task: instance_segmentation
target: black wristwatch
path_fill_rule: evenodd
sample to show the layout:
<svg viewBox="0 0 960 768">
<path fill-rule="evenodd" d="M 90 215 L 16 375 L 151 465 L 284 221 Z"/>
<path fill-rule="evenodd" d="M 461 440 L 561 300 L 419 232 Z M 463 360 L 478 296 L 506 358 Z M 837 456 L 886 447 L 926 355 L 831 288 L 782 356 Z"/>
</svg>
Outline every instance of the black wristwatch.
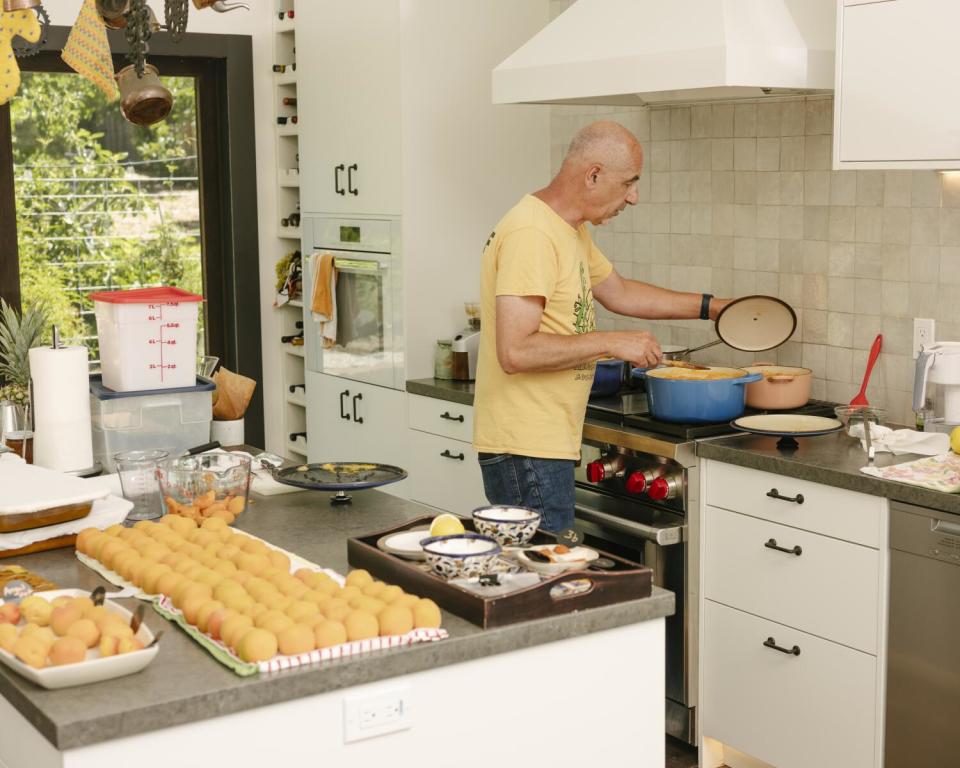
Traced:
<svg viewBox="0 0 960 768">
<path fill-rule="evenodd" d="M 701 320 L 705 320 L 709 319 L 709 314 L 710 302 L 714 295 L 707 293 L 703 293 L 701 301 L 700 313 L 699 317 Z"/>
</svg>

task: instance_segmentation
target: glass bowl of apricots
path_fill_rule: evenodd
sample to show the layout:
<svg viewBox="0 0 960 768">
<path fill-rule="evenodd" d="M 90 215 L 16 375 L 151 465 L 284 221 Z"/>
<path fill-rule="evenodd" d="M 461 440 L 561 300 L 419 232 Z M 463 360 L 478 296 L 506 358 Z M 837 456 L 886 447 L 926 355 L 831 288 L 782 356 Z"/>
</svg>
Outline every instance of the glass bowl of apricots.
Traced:
<svg viewBox="0 0 960 768">
<path fill-rule="evenodd" d="M 251 463 L 248 457 L 227 453 L 210 453 L 172 459 L 162 462 L 157 471 L 160 489 L 168 513 L 187 517 L 199 523 L 208 518 L 221 518 L 231 525 L 247 506 L 251 476 Z"/>
</svg>

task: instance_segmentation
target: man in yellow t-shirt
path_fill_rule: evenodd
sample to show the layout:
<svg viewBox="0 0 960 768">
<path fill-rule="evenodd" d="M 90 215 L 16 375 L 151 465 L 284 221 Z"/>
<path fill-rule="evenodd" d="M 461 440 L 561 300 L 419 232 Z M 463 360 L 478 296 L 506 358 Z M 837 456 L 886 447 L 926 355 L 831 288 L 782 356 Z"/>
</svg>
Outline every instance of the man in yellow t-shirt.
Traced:
<svg viewBox="0 0 960 768">
<path fill-rule="evenodd" d="M 597 358 L 610 357 L 649 367 L 660 362 L 661 350 L 652 334 L 640 331 L 596 331 L 594 297 L 610 311 L 637 318 L 714 318 L 727 303 L 708 294 L 676 292 L 621 277 L 594 244 L 585 223 L 602 224 L 638 201 L 637 184 L 644 160 L 640 144 L 629 131 L 615 122 L 601 121 L 586 126 L 574 137 L 560 170 L 547 187 L 525 197 L 503 217 L 485 245 L 481 269 L 481 336 L 475 394 L 474 444 L 479 454 L 486 496 L 491 503 L 532 507 L 542 512 L 541 528 L 556 531 L 574 525 L 574 463 L 579 457 L 585 411 Z"/>
</svg>

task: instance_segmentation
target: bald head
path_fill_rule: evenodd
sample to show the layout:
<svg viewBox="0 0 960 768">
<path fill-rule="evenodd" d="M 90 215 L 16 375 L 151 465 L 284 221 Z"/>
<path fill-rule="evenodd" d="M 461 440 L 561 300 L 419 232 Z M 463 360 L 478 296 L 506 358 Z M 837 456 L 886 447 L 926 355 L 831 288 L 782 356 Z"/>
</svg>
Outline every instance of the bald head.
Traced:
<svg viewBox="0 0 960 768">
<path fill-rule="evenodd" d="M 625 167 L 637 161 L 642 162 L 642 151 L 639 143 L 630 131 L 614 121 L 596 121 L 581 129 L 572 140 L 563 164 L 571 170 L 596 164 L 603 166 Z"/>
</svg>

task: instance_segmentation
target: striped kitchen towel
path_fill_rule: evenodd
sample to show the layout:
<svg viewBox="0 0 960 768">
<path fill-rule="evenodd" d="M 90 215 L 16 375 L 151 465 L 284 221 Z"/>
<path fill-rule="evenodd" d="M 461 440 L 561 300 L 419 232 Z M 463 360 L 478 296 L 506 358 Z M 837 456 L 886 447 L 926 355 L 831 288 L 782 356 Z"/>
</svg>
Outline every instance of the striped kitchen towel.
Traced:
<svg viewBox="0 0 960 768">
<path fill-rule="evenodd" d="M 94 83 L 112 101 L 118 98 L 118 92 L 106 29 L 96 7 L 96 0 L 84 0 L 80 12 L 68 38 L 62 53 L 63 60 L 74 70 Z"/>
</svg>

